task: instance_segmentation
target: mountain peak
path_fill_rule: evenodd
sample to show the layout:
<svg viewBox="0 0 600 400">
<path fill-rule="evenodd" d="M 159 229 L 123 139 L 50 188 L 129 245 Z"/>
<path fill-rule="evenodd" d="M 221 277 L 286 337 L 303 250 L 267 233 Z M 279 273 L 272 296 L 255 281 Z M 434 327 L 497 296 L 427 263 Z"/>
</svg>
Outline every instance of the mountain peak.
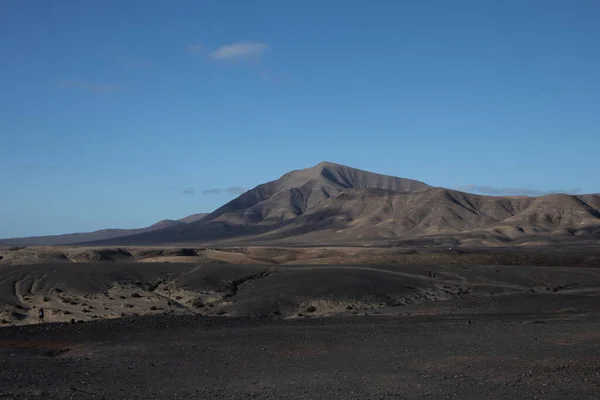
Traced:
<svg viewBox="0 0 600 400">
<path fill-rule="evenodd" d="M 322 161 L 314 167 L 312 168 L 322 168 L 333 167 L 337 167 L 352 168 L 342 165 L 327 161 Z"/>
</svg>

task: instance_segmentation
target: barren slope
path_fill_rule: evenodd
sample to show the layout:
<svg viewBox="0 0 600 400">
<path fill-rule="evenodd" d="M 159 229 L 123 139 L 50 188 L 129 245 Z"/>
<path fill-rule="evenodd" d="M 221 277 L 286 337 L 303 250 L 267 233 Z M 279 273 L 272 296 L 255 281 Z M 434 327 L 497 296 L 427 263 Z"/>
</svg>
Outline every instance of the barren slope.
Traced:
<svg viewBox="0 0 600 400">
<path fill-rule="evenodd" d="M 372 244 L 406 239 L 442 236 L 455 237 L 457 245 L 474 238 L 486 239 L 497 244 L 505 244 L 516 239 L 533 236 L 542 237 L 583 237 L 600 231 L 600 210 L 593 207 L 600 202 L 600 195 L 573 196 L 565 195 L 549 195 L 535 198 L 523 197 L 500 197 L 476 195 L 440 188 L 432 188 L 424 190 L 403 193 L 374 189 L 346 190 L 310 209 L 288 225 L 259 236 L 255 239 L 267 242 L 285 241 L 289 243 L 355 243 Z"/>
</svg>

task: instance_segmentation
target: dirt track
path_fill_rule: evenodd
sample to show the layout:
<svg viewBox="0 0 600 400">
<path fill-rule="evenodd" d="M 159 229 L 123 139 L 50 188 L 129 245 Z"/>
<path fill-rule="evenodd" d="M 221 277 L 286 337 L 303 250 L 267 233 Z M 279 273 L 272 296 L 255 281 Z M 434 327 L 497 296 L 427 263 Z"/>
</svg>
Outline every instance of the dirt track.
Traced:
<svg viewBox="0 0 600 400">
<path fill-rule="evenodd" d="M 597 318 L 545 319 L 533 316 L 474 318 L 442 319 L 422 317 L 352 317 L 287 321 L 267 319 L 218 318 L 191 316 L 155 316 L 76 324 L 13 327 L 0 330 L 0 397 L 14 399 L 85 399 L 92 398 L 147 399 L 181 398 L 240 399 L 539 399 L 593 399 L 600 397 L 600 322 Z"/>
</svg>

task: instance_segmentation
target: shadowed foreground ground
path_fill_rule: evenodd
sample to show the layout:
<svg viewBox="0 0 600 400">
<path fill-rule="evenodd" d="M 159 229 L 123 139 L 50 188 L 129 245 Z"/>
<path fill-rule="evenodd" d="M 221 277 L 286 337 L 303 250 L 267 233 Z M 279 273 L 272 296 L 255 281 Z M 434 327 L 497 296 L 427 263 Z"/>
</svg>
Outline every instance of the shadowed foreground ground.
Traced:
<svg viewBox="0 0 600 400">
<path fill-rule="evenodd" d="M 398 317 L 352 317 L 292 320 L 205 317 L 185 315 L 140 317 L 75 324 L 30 325 L 0 329 L 0 398 L 23 399 L 86 399 L 90 398 L 147 399 L 181 398 L 242 399 L 591 399 L 600 397 L 600 322 L 599 318 L 522 316 L 503 317 L 482 315 L 468 318 Z"/>
</svg>

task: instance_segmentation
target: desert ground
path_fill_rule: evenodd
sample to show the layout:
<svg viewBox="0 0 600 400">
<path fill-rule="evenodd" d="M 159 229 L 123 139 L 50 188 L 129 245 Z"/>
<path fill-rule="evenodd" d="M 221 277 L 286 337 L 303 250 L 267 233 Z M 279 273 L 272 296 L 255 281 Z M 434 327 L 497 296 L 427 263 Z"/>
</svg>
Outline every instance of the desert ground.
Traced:
<svg viewBox="0 0 600 400">
<path fill-rule="evenodd" d="M 599 355 L 600 322 L 597 318 L 570 316 L 540 318 L 533 315 L 490 316 L 484 315 L 468 317 L 349 317 L 285 320 L 266 318 L 227 318 L 184 316 L 137 317 L 77 324 L 31 325 L 0 329 L 0 397 L 13 399 L 162 399 L 166 398 L 209 399 L 596 399 L 600 396 Z"/>
<path fill-rule="evenodd" d="M 396 249 L 382 248 L 187 248 L 9 247 L 0 250 L 0 399 L 84 399 L 88 398 L 155 399 L 170 398 L 261 399 L 444 399 L 595 399 L 600 397 L 599 339 L 600 335 L 600 274 L 598 253 L 594 247 L 533 250 Z M 39 308 L 46 310 L 43 324 L 38 321 Z"/>
</svg>

